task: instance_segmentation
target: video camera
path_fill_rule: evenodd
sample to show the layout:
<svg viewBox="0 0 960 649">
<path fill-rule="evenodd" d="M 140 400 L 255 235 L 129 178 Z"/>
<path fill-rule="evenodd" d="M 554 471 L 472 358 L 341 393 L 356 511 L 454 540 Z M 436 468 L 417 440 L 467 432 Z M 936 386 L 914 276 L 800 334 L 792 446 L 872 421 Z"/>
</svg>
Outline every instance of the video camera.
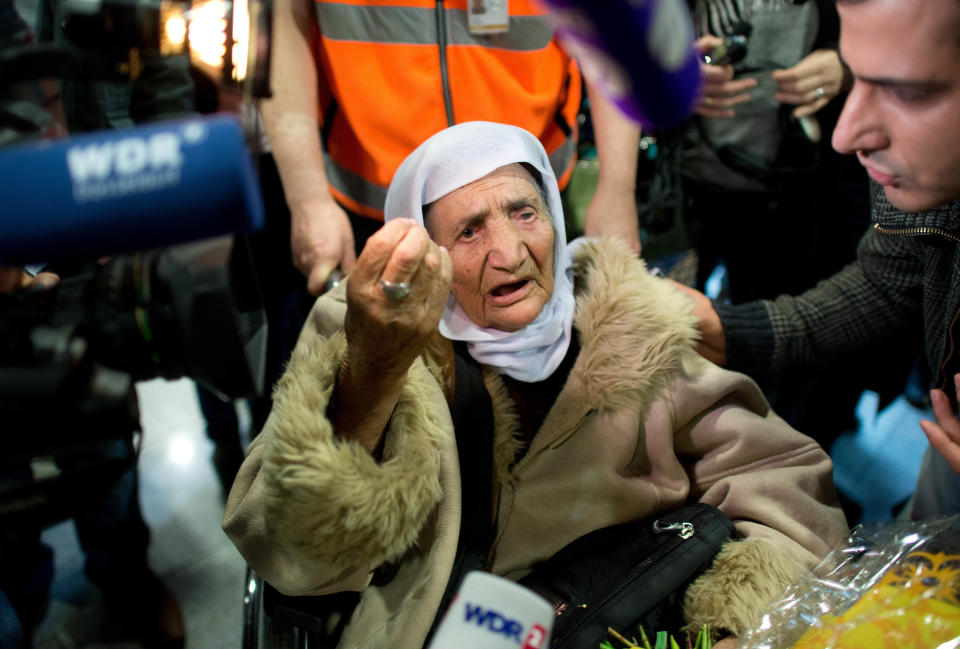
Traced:
<svg viewBox="0 0 960 649">
<path fill-rule="evenodd" d="M 268 96 L 270 5 L 263 0 L 189 2 L 144 0 L 62 0 L 70 44 L 26 43 L 0 48 L 0 171 L 5 187 L 0 214 L 0 266 L 21 267 L 45 263 L 62 277 L 55 287 L 0 294 L 0 427 L 3 431 L 4 457 L 0 464 L 0 519 L 6 524 L 27 519 L 46 525 L 68 515 L 78 495 L 129 466 L 86 466 L 82 472 L 62 472 L 46 479 L 30 469 L 42 458 L 90 450 L 119 439 L 133 442 L 140 423 L 134 383 L 145 379 L 190 377 L 223 398 L 243 398 L 263 392 L 267 323 L 244 234 L 260 230 L 265 217 L 254 165 L 239 120 L 229 115 L 204 116 L 51 140 L 40 135 L 46 118 L 10 90 L 41 79 L 135 80 L 146 56 L 187 56 L 222 89 L 249 97 Z"/>
</svg>

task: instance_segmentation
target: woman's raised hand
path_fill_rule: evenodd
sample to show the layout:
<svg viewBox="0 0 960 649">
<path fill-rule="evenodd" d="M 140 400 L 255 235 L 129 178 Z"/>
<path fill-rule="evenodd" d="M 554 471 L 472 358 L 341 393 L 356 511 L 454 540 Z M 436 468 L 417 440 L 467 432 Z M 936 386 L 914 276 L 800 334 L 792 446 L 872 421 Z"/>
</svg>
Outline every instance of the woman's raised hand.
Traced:
<svg viewBox="0 0 960 649">
<path fill-rule="evenodd" d="M 388 222 L 369 239 L 347 279 L 347 312 L 344 326 L 348 343 L 346 357 L 340 367 L 334 400 L 337 404 L 331 414 L 334 428 L 340 436 L 358 441 L 375 457 L 381 448 L 385 430 L 400 396 L 407 371 L 426 345 L 440 321 L 450 290 L 452 266 L 449 254 L 433 242 L 424 228 L 411 219 L 398 219 Z M 381 281 L 401 285 L 397 291 L 383 286 Z"/>
<path fill-rule="evenodd" d="M 347 315 L 345 325 L 351 363 L 359 362 L 389 376 L 402 376 L 416 357 L 421 353 L 440 321 L 450 290 L 452 267 L 449 253 L 431 240 L 426 229 L 411 219 L 397 219 L 391 221 L 369 238 L 349 277 L 347 285 Z M 403 284 L 409 284 L 409 293 Z"/>
</svg>

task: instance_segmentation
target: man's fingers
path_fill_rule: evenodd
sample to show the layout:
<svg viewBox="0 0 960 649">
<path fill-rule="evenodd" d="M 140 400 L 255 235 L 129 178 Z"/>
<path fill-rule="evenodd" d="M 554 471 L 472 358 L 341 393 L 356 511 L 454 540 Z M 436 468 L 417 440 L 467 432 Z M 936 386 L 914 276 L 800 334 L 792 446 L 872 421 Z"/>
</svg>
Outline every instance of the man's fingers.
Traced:
<svg viewBox="0 0 960 649">
<path fill-rule="evenodd" d="M 825 98 L 812 103 L 799 106 L 793 111 L 793 117 L 798 118 L 813 114 L 819 111 L 829 101 Z"/>
<path fill-rule="evenodd" d="M 754 78 L 748 78 L 725 83 L 721 89 L 721 94 L 734 95 L 745 92 L 748 90 L 757 86 L 757 80 Z"/>
<path fill-rule="evenodd" d="M 772 78 L 779 83 L 784 82 L 788 83 L 797 81 L 807 77 L 813 76 L 823 71 L 824 66 L 823 61 L 819 60 L 815 57 L 811 58 L 809 55 L 792 67 L 783 69 L 775 70 L 771 73 Z"/>
<path fill-rule="evenodd" d="M 782 83 L 778 85 L 778 89 L 776 94 L 794 96 L 802 96 L 809 90 L 811 90 L 817 86 L 809 84 L 798 82 Z"/>
<path fill-rule="evenodd" d="M 704 64 L 700 66 L 704 86 L 720 84 L 731 81 L 734 75 L 732 66 L 726 65 L 721 66 Z"/>
<path fill-rule="evenodd" d="M 955 472 L 960 473 L 960 443 L 954 442 L 946 433 L 942 428 L 933 422 L 926 420 L 920 422 L 921 428 L 926 435 L 932 447 L 938 451 L 948 462 Z"/>
<path fill-rule="evenodd" d="M 715 97 L 707 96 L 696 106 L 696 112 L 702 116 L 707 117 L 732 117 L 736 114 L 732 107 L 751 101 L 749 93 L 730 97 Z"/>
<path fill-rule="evenodd" d="M 953 410 L 947 395 L 941 390 L 933 389 L 930 393 L 932 408 L 937 421 L 924 420 L 920 422 L 921 428 L 934 448 L 944 457 L 955 471 L 960 473 L 960 421 Z"/>
<path fill-rule="evenodd" d="M 731 118 L 735 116 L 735 111 L 731 109 L 718 109 L 708 108 L 700 104 L 695 110 L 698 115 L 709 118 Z"/>
<path fill-rule="evenodd" d="M 802 94 L 782 93 L 775 93 L 774 98 L 781 103 L 805 108 L 804 114 L 811 114 L 816 112 L 828 103 L 832 97 L 825 94 L 818 98 L 814 92 Z M 795 117 L 801 115 L 794 113 Z"/>
<path fill-rule="evenodd" d="M 833 93 L 828 91 L 825 83 L 821 83 L 811 79 L 809 82 L 792 86 L 781 86 L 780 90 L 774 95 L 777 100 L 783 103 L 802 104 L 811 103 L 825 97 L 829 94 L 832 98 Z"/>
<path fill-rule="evenodd" d="M 28 287 L 41 286 L 45 288 L 50 288 L 58 284 L 60 280 L 59 275 L 51 272 L 40 272 L 35 276 L 25 278 L 23 286 Z"/>
<path fill-rule="evenodd" d="M 750 101 L 750 95 L 746 93 L 737 95 L 724 97 L 713 97 L 710 107 L 715 108 L 730 108 Z"/>
<path fill-rule="evenodd" d="M 311 270 L 307 278 L 307 290 L 311 295 L 318 296 L 325 292 L 327 279 L 333 270 L 332 266 L 328 264 L 315 264 Z"/>
<path fill-rule="evenodd" d="M 795 83 L 799 77 L 794 69 L 782 69 L 780 70 L 776 70 L 771 73 L 771 78 L 777 83 L 782 86 Z"/>
<path fill-rule="evenodd" d="M 736 95 L 747 91 L 757 86 L 756 79 L 752 78 L 733 80 L 727 80 L 705 83 L 702 90 L 702 95 L 715 97 Z"/>
<path fill-rule="evenodd" d="M 723 41 L 721 37 L 711 34 L 707 34 L 698 38 L 694 43 L 694 48 L 703 55 L 708 53 L 720 45 Z"/>
<path fill-rule="evenodd" d="M 310 294 L 314 296 L 320 296 L 324 291 L 324 287 L 326 274 L 322 271 L 316 270 L 311 272 L 307 278 L 307 289 Z"/>
<path fill-rule="evenodd" d="M 801 94 L 812 92 L 818 87 L 823 87 L 831 84 L 831 77 L 821 73 L 816 72 L 810 73 L 805 73 L 801 74 L 779 77 L 774 73 L 773 78 L 777 83 L 781 92 Z"/>
<path fill-rule="evenodd" d="M 960 444 L 960 422 L 953 410 L 947 395 L 942 390 L 936 389 L 932 389 L 930 393 L 932 408 L 938 424 L 953 441 Z"/>
<path fill-rule="evenodd" d="M 732 108 L 751 101 L 751 95 L 746 91 L 757 86 L 757 81 L 753 78 L 729 81 L 708 84 L 704 87 L 703 96 L 697 106 L 696 112 L 705 117 L 733 117 L 735 113 Z"/>
<path fill-rule="evenodd" d="M 782 86 L 787 86 L 799 84 L 812 73 L 804 66 L 799 65 L 788 69 L 776 70 L 771 73 L 773 80 Z"/>
</svg>

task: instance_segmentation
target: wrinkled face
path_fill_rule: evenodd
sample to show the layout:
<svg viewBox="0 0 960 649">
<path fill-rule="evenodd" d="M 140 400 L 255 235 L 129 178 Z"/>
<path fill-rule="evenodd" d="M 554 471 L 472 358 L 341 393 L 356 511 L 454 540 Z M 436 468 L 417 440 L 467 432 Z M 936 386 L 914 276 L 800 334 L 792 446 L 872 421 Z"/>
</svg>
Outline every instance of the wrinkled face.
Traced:
<svg viewBox="0 0 960 649">
<path fill-rule="evenodd" d="M 871 177 L 884 186 L 887 197 L 896 207 L 909 212 L 928 209 L 960 198 L 960 27 L 960 4 L 955 0 L 871 0 L 849 4 L 838 3 L 841 25 L 840 53 L 853 72 L 855 81 L 833 135 L 833 147 L 844 153 L 855 152 Z"/>
<path fill-rule="evenodd" d="M 433 203 L 429 209 L 426 224 L 435 242 L 449 250 L 453 268 L 452 292 L 468 317 L 480 327 L 511 331 L 519 330 L 534 321 L 551 296 L 553 289 L 553 256 L 554 232 L 545 206 L 530 174 L 520 165 L 513 164 L 498 169 L 484 177 L 456 190 Z"/>
</svg>

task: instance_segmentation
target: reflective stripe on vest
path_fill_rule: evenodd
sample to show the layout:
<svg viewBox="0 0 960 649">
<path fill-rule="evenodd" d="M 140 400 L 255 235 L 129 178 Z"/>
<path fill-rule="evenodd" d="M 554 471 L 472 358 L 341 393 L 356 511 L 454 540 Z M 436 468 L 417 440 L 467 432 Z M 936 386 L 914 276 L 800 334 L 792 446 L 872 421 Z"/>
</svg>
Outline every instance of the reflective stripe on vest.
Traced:
<svg viewBox="0 0 960 649">
<path fill-rule="evenodd" d="M 336 163 L 325 151 L 323 157 L 324 167 L 328 182 L 341 201 L 346 203 L 349 209 L 363 213 L 363 208 L 352 203 L 355 197 L 363 197 L 363 205 L 382 213 L 388 188 L 372 182 Z M 562 180 L 571 166 L 577 143 L 577 138 L 571 134 L 561 146 L 548 156 L 555 175 L 558 180 Z"/>
<path fill-rule="evenodd" d="M 372 182 L 336 163 L 325 151 L 323 159 L 327 180 L 332 189 L 339 193 L 338 197 L 341 201 L 351 203 L 350 198 L 362 197 L 363 204 L 378 211 L 383 212 L 387 190 L 388 188 Z M 358 205 L 348 204 L 347 207 L 352 210 L 361 212 L 363 211 Z"/>
<path fill-rule="evenodd" d="M 574 132 L 564 141 L 562 145 L 548 155 L 552 167 L 561 189 L 565 187 L 572 169 L 577 147 L 578 134 Z"/>
<path fill-rule="evenodd" d="M 316 3 L 316 12 L 323 36 L 330 40 L 417 45 L 435 45 L 437 41 L 435 9 L 419 7 L 371 6 L 330 3 Z M 449 20 L 448 45 L 470 45 L 517 51 L 530 51 L 542 49 L 549 44 L 553 36 L 553 29 L 543 16 L 510 16 L 508 32 L 501 34 L 477 36 L 470 34 L 466 18 L 458 18 L 454 14 L 465 14 L 465 10 L 453 9 L 444 10 L 454 18 Z"/>
</svg>

